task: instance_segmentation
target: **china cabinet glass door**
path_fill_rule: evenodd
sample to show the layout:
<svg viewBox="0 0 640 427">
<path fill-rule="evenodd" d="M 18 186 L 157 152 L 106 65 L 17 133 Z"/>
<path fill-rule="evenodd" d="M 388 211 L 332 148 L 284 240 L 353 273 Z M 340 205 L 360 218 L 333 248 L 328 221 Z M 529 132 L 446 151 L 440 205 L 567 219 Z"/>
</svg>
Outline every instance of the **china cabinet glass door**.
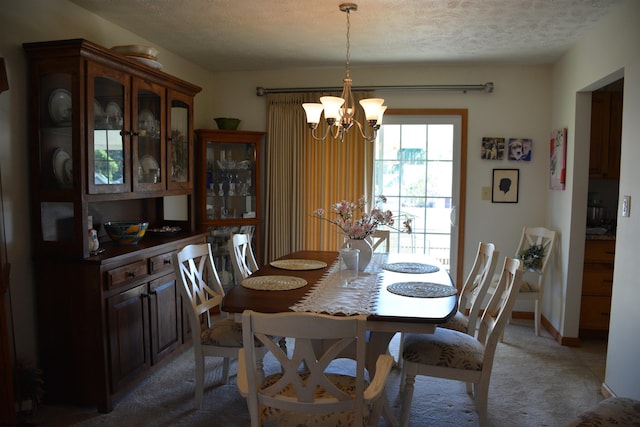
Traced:
<svg viewBox="0 0 640 427">
<path fill-rule="evenodd" d="M 128 98 L 126 89 L 128 80 L 124 74 L 108 70 L 103 70 L 99 65 L 89 64 L 90 72 L 93 76 L 91 80 L 94 84 L 88 88 L 88 98 L 94 102 L 87 102 L 88 119 L 87 124 L 89 132 L 87 179 L 89 194 L 114 193 L 131 191 L 131 175 L 129 169 L 129 138 L 126 130 L 130 124 L 127 116 L 128 108 Z"/>
<path fill-rule="evenodd" d="M 192 188 L 193 150 L 193 144 L 189 137 L 192 135 L 191 126 L 192 116 L 191 118 L 192 104 L 191 99 L 181 94 L 169 91 L 169 103 L 170 105 L 168 122 L 170 126 L 168 138 L 167 166 L 168 172 L 168 189 L 188 189 Z"/>
<path fill-rule="evenodd" d="M 165 104 L 164 99 L 164 88 L 135 78 L 134 83 L 134 106 L 133 129 L 134 166 L 134 191 L 152 191 L 165 189 L 166 169 L 161 166 L 165 164 L 164 131 Z"/>
</svg>

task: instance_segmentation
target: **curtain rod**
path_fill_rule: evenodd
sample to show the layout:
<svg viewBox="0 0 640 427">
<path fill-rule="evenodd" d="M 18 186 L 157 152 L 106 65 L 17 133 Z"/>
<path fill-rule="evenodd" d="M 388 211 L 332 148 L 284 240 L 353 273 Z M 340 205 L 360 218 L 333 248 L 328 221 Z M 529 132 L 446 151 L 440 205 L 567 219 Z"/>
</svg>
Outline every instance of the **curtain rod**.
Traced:
<svg viewBox="0 0 640 427">
<path fill-rule="evenodd" d="M 493 82 L 488 82 L 484 84 L 472 85 L 415 85 L 393 86 L 364 86 L 352 87 L 352 91 L 418 91 L 441 92 L 461 92 L 466 93 L 470 91 L 481 91 L 487 93 L 492 93 L 494 89 Z M 266 88 L 258 86 L 256 89 L 256 96 L 263 96 L 270 93 L 293 93 L 316 92 L 338 92 L 342 90 L 342 87 L 323 87 L 293 88 Z"/>
</svg>

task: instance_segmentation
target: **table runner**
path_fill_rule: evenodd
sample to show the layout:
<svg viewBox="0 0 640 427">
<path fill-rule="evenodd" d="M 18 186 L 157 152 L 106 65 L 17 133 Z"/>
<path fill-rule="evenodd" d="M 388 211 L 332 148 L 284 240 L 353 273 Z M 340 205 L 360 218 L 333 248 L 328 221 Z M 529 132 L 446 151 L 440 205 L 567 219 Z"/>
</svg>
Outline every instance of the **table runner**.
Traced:
<svg viewBox="0 0 640 427">
<path fill-rule="evenodd" d="M 379 274 L 382 270 L 382 266 L 388 259 L 388 253 L 375 253 L 364 272 L 360 272 L 358 278 L 351 282 L 348 286 L 344 286 L 340 280 L 337 261 L 329 268 L 327 274 L 319 280 L 317 284 L 297 303 L 289 308 L 294 311 L 300 311 L 351 315 L 360 314 L 369 315 L 373 313 L 377 302 L 381 279 Z"/>
</svg>

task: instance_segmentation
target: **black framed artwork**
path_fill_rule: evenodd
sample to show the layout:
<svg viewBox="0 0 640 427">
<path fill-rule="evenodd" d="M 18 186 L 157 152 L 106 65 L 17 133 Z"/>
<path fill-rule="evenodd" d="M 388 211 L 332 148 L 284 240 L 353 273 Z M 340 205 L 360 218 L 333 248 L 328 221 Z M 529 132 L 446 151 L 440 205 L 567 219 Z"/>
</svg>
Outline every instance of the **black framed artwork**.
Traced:
<svg viewBox="0 0 640 427">
<path fill-rule="evenodd" d="M 493 169 L 492 192 L 492 203 L 518 203 L 519 183 L 519 169 Z"/>
</svg>

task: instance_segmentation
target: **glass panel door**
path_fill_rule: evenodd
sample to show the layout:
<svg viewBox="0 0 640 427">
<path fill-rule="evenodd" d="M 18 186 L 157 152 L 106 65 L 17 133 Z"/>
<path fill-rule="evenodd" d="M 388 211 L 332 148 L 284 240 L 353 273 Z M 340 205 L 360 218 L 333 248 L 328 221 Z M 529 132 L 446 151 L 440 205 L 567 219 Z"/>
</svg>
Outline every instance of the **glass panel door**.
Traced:
<svg viewBox="0 0 640 427">
<path fill-rule="evenodd" d="M 102 70 L 97 64 L 90 64 L 90 71 L 93 75 L 93 86 L 88 89 L 88 98 L 87 107 L 89 135 L 88 148 L 88 164 L 87 168 L 88 180 L 88 190 L 90 194 L 127 192 L 131 190 L 128 166 L 129 162 L 128 135 L 125 129 L 128 124 L 126 114 L 128 110 L 126 86 L 127 78 L 122 74 L 115 73 L 110 70 Z"/>
<path fill-rule="evenodd" d="M 407 219 L 412 220 L 412 234 L 400 233 L 391 229 L 391 252 L 408 252 L 428 254 L 436 258 L 454 274 L 457 255 L 457 238 L 456 207 L 458 203 L 459 191 L 457 183 L 459 179 L 460 137 L 460 119 L 456 117 L 412 116 L 389 116 L 379 131 L 375 151 L 374 194 L 387 196 L 386 209 L 390 209 L 396 216 L 397 225 Z"/>
<path fill-rule="evenodd" d="M 166 168 L 162 168 L 165 163 L 164 134 L 164 103 L 163 88 L 152 84 L 135 79 L 134 84 L 134 97 L 135 101 L 133 122 L 134 126 L 133 136 L 134 156 L 134 191 L 151 191 L 164 189 Z"/>
<path fill-rule="evenodd" d="M 168 163 L 168 189 L 188 189 L 192 188 L 192 169 L 193 169 L 191 131 L 191 100 L 183 95 L 176 93 L 170 92 L 170 101 L 169 118 L 170 132 L 168 138 L 168 150 L 167 155 Z"/>
</svg>

